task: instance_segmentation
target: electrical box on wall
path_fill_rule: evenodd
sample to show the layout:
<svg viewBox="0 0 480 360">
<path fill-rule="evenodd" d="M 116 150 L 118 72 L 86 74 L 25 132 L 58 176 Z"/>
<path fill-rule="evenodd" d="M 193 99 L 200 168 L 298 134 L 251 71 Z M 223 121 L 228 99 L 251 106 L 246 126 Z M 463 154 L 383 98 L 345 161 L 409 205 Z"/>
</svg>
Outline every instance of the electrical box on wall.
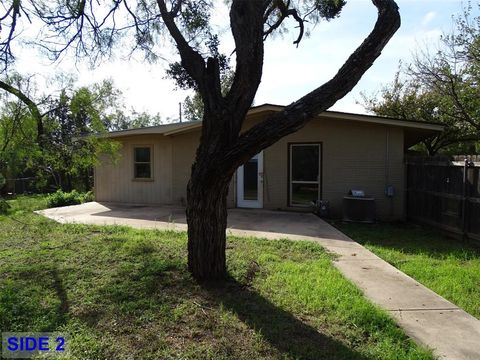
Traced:
<svg viewBox="0 0 480 360">
<path fill-rule="evenodd" d="M 395 193 L 395 190 L 393 186 L 392 185 L 388 185 L 387 187 L 386 185 L 385 191 L 385 195 L 388 197 L 394 197 Z"/>
</svg>

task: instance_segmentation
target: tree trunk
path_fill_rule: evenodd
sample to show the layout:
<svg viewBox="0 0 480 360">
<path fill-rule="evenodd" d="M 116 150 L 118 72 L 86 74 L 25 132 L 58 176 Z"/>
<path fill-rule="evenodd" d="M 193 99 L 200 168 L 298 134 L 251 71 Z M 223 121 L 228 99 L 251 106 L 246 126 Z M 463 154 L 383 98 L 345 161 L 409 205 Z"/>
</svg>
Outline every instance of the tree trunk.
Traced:
<svg viewBox="0 0 480 360">
<path fill-rule="evenodd" d="M 227 215 L 227 197 L 230 177 L 226 176 L 215 179 L 215 175 L 210 175 L 208 180 L 200 174 L 196 174 L 194 169 L 187 190 L 187 210 L 188 236 L 188 268 L 194 278 L 200 281 L 213 280 L 221 280 L 225 278 L 226 270 L 226 259 L 225 255 L 226 239 Z"/>
<path fill-rule="evenodd" d="M 191 46 L 175 23 L 176 11 L 168 11 L 165 1 L 158 0 L 161 16 L 176 44 L 181 58 L 181 64 L 201 95 L 204 105 L 204 115 L 200 143 L 187 190 L 188 256 L 189 270 L 196 279 L 202 281 L 224 278 L 226 269 L 225 254 L 227 217 L 226 200 L 230 180 L 236 168 L 261 150 L 268 147 L 283 137 L 300 129 L 311 119 L 330 107 L 349 92 L 371 66 L 401 24 L 397 6 L 394 0 L 372 0 L 378 11 L 378 18 L 373 30 L 332 79 L 288 106 L 240 134 L 243 122 L 260 84 L 263 62 L 263 49 L 265 16 L 269 2 L 233 0 L 230 14 L 232 33 L 235 41 L 236 67 L 233 85 L 224 97 L 221 92 L 219 59 L 215 56 L 206 59 Z"/>
</svg>

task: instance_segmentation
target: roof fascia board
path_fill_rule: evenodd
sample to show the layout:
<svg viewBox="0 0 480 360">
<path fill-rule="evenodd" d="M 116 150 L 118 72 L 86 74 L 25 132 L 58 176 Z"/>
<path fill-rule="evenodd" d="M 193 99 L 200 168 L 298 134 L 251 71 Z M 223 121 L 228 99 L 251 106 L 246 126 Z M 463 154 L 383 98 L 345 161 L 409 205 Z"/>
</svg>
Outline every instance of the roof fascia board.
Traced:
<svg viewBox="0 0 480 360">
<path fill-rule="evenodd" d="M 379 124 L 393 126 L 412 128 L 439 131 L 443 131 L 445 126 L 438 124 L 426 123 L 415 121 L 407 121 L 403 120 L 386 118 L 382 117 L 378 117 L 366 115 L 358 115 L 345 113 L 329 112 L 327 111 L 317 116 L 329 118 L 349 120 L 362 122 Z"/>
<path fill-rule="evenodd" d="M 196 129 L 196 128 L 200 128 L 202 124 L 202 121 L 198 121 L 194 124 L 191 124 L 188 126 L 179 127 L 179 128 L 165 132 L 164 131 L 163 135 L 168 136 L 176 134 L 185 132 Z"/>
</svg>

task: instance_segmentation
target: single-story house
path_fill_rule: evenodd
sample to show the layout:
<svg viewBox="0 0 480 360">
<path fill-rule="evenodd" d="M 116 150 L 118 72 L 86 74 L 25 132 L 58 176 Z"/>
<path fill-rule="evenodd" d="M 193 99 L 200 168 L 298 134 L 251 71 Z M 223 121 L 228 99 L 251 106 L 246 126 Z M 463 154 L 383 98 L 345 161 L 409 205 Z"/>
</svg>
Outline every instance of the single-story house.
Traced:
<svg viewBox="0 0 480 360">
<path fill-rule="evenodd" d="M 438 124 L 332 111 L 326 111 L 313 119 L 301 130 L 285 137 L 260 153 L 238 169 L 231 183 L 228 199 L 228 207 L 273 209 L 278 210 L 300 210 L 311 209 L 311 201 L 317 199 L 329 200 L 331 214 L 338 217 L 342 212 L 342 199 L 350 189 L 358 189 L 375 198 L 378 219 L 403 219 L 405 212 L 405 172 L 404 155 L 407 149 L 418 142 L 443 130 L 443 126 Z M 186 201 L 186 187 L 200 136 L 202 121 L 160 125 L 151 127 L 112 132 L 105 136 L 121 142 L 120 156 L 115 162 L 103 156 L 94 173 L 95 195 L 96 201 L 141 204 L 184 205 Z M 282 110 L 283 106 L 265 104 L 251 108 L 243 125 L 246 129 L 272 114 Z"/>
</svg>

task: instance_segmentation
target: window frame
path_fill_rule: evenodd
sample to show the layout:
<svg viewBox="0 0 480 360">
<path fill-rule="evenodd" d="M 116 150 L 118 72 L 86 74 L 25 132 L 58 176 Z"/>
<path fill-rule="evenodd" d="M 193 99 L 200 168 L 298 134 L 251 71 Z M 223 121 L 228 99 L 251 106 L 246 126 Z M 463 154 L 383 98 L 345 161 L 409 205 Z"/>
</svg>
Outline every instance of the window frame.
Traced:
<svg viewBox="0 0 480 360">
<path fill-rule="evenodd" d="M 311 205 L 303 204 L 294 204 L 292 201 L 292 197 L 293 184 L 299 184 L 303 183 L 308 184 L 318 184 L 318 200 L 322 200 L 323 196 L 323 155 L 323 142 L 317 141 L 319 142 L 289 142 L 287 148 L 288 167 L 287 168 L 288 175 L 287 186 L 287 206 L 290 207 L 307 208 Z M 319 164 L 319 172 L 317 181 L 302 181 L 292 180 L 292 170 L 293 166 L 292 162 L 293 146 L 317 146 L 319 150 L 319 154 L 318 158 Z"/>
<path fill-rule="evenodd" d="M 132 171 L 133 169 L 132 180 L 135 181 L 154 181 L 154 165 L 153 167 L 154 159 L 154 150 L 153 152 L 154 147 L 153 144 L 135 144 L 132 148 L 133 164 Z M 148 148 L 150 152 L 150 161 L 148 162 L 140 162 L 136 161 L 136 149 L 138 149 L 139 148 Z M 138 164 L 149 164 L 150 168 L 150 177 L 136 177 L 136 165 Z"/>
</svg>

